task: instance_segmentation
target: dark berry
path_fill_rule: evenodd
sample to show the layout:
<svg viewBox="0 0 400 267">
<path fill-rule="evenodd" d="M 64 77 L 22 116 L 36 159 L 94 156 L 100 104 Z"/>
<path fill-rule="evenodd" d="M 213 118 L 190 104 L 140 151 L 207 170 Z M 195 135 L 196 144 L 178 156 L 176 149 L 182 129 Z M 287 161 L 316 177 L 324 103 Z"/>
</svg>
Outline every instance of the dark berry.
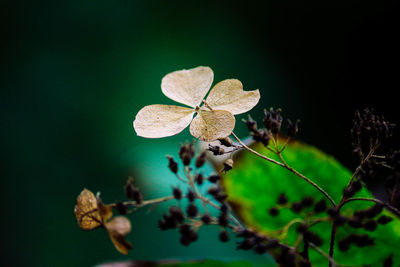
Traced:
<svg viewBox="0 0 400 267">
<path fill-rule="evenodd" d="M 204 224 L 209 224 L 211 222 L 212 218 L 209 214 L 206 214 L 202 215 L 201 219 Z"/>
<path fill-rule="evenodd" d="M 186 212 L 189 217 L 195 217 L 198 213 L 198 207 L 197 209 L 196 205 L 193 204 L 189 204 L 187 208 Z"/>
<path fill-rule="evenodd" d="M 279 215 L 279 209 L 275 207 L 271 207 L 273 208 L 270 208 L 268 212 L 269 212 L 270 215 L 274 217 Z"/>
<path fill-rule="evenodd" d="M 214 183 L 218 182 L 221 178 L 219 175 L 215 174 L 213 175 L 212 175 L 209 177 L 208 178 L 209 181 L 213 183 Z"/>
<path fill-rule="evenodd" d="M 182 191 L 178 188 L 173 188 L 173 195 L 175 199 L 180 200 L 182 197 Z"/>
<path fill-rule="evenodd" d="M 227 231 L 226 230 L 222 230 L 219 235 L 219 238 L 221 242 L 228 242 L 229 240 L 229 235 Z"/>
<path fill-rule="evenodd" d="M 288 199 L 285 193 L 283 193 L 279 195 L 277 203 L 280 205 L 284 205 L 284 204 L 288 203 Z"/>
<path fill-rule="evenodd" d="M 178 171 L 178 165 L 174 159 L 172 158 L 174 157 L 168 156 L 167 155 L 168 162 L 169 160 L 169 164 L 168 166 L 171 171 L 172 172 L 176 174 Z"/>
<path fill-rule="evenodd" d="M 327 207 L 326 202 L 324 199 L 322 199 L 316 203 L 314 208 L 314 212 L 319 213 L 323 212 L 325 211 Z"/>
<path fill-rule="evenodd" d="M 380 224 L 384 225 L 392 221 L 393 219 L 390 217 L 385 215 L 381 215 L 378 219 L 377 222 Z"/>
</svg>

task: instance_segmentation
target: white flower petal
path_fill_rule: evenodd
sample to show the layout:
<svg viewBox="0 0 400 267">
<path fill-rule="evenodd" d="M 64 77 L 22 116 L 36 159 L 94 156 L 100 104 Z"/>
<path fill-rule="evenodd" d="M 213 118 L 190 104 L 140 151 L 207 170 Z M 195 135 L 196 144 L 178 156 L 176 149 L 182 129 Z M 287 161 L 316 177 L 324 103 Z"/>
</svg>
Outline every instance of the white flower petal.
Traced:
<svg viewBox="0 0 400 267">
<path fill-rule="evenodd" d="M 188 108 L 171 105 L 157 105 L 152 105 L 146 106 L 139 111 L 133 123 L 134 128 L 138 136 L 150 138 L 157 138 L 171 136 L 176 134 L 180 132 L 186 128 L 190 123 L 192 121 L 194 110 Z"/>
<path fill-rule="evenodd" d="M 213 71 L 208 67 L 204 67 L 200 66 L 192 69 L 176 71 L 168 74 L 162 79 L 161 87 L 164 94 L 171 99 L 180 103 L 193 107 L 199 106 L 203 99 L 211 87 L 213 79 Z"/>
<path fill-rule="evenodd" d="M 211 141 L 229 136 L 233 130 L 235 125 L 235 118 L 230 112 L 222 110 L 214 110 L 212 111 L 200 110 L 197 116 L 193 120 L 190 126 L 190 132 L 194 137 L 198 138 L 203 141 Z"/>
<path fill-rule="evenodd" d="M 214 109 L 222 110 L 226 110 L 230 112 L 235 115 L 246 112 L 250 110 L 259 102 L 260 96 L 259 90 L 249 91 L 243 91 L 243 85 L 239 80 L 235 79 L 229 79 L 222 81 L 215 85 L 210 92 L 206 100 L 207 104 L 211 106 Z"/>
</svg>

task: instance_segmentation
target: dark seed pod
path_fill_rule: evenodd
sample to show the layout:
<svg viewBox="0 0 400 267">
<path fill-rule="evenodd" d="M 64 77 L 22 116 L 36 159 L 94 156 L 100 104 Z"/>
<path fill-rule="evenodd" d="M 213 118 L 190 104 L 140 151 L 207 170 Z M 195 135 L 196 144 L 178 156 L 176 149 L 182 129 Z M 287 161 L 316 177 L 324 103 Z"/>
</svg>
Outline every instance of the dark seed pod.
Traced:
<svg viewBox="0 0 400 267">
<path fill-rule="evenodd" d="M 171 217 L 178 222 L 181 223 L 184 221 L 184 215 L 181 209 L 177 207 L 173 206 L 172 205 L 169 209 L 169 211 L 170 217 Z"/>
<path fill-rule="evenodd" d="M 194 201 L 196 196 L 195 197 L 195 193 L 191 190 L 189 189 L 187 193 L 187 197 L 190 202 L 193 202 Z"/>
<path fill-rule="evenodd" d="M 343 251 L 347 251 L 350 247 L 350 243 L 348 239 L 346 239 L 348 238 L 344 239 L 340 241 L 339 240 L 338 247 L 339 245 L 339 250 Z"/>
<path fill-rule="evenodd" d="M 226 138 L 221 138 L 217 140 L 221 143 L 221 145 L 228 147 L 229 147 L 233 146 L 233 142 L 232 141 L 229 137 L 224 137 Z"/>
<path fill-rule="evenodd" d="M 233 159 L 229 158 L 223 163 L 224 169 L 223 167 L 223 172 L 226 172 L 232 169 L 233 167 L 234 162 Z"/>
<path fill-rule="evenodd" d="M 302 199 L 301 203 L 303 207 L 309 207 L 313 205 L 314 203 L 314 199 L 311 197 L 306 197 Z"/>
<path fill-rule="evenodd" d="M 318 235 L 313 232 L 309 231 L 305 231 L 303 234 L 305 240 L 310 242 L 316 245 L 317 246 L 321 246 L 323 244 L 323 240 Z"/>
<path fill-rule="evenodd" d="M 230 238 L 229 239 L 229 235 L 227 231 L 226 230 L 222 230 L 219 235 L 219 238 L 221 242 L 228 242 Z"/>
<path fill-rule="evenodd" d="M 211 222 L 212 218 L 209 214 L 204 214 L 203 216 L 202 214 L 201 221 L 205 224 L 209 224 Z"/>
<path fill-rule="evenodd" d="M 134 181 L 132 177 L 129 177 L 124 187 L 125 194 L 127 198 L 135 201 L 139 204 L 140 204 L 142 199 L 140 191 L 134 185 Z"/>
<path fill-rule="evenodd" d="M 202 174 L 198 174 L 197 176 L 196 174 L 195 181 L 198 185 L 202 185 L 204 181 L 204 176 Z"/>
<path fill-rule="evenodd" d="M 370 220 L 366 221 L 363 225 L 363 228 L 368 231 L 375 231 L 377 229 L 377 225 L 378 225 L 376 221 L 374 220 Z"/>
<path fill-rule="evenodd" d="M 218 193 L 218 194 L 214 196 L 215 200 L 220 201 L 218 202 L 223 202 L 227 199 L 227 195 L 225 193 L 221 192 Z"/>
<path fill-rule="evenodd" d="M 322 199 L 316 203 L 314 207 L 314 212 L 316 213 L 320 213 L 325 211 L 327 207 L 326 202 L 324 199 Z"/>
<path fill-rule="evenodd" d="M 390 217 L 385 215 L 381 215 L 378 219 L 377 222 L 380 224 L 384 225 L 392 221 L 393 219 Z"/>
<path fill-rule="evenodd" d="M 178 165 L 176 161 L 174 160 L 172 156 L 166 156 L 169 162 L 169 165 L 168 166 L 171 171 L 172 172 L 176 174 L 178 171 Z"/>
<path fill-rule="evenodd" d="M 351 218 L 353 219 L 348 220 L 348 222 L 347 222 L 349 226 L 350 226 L 357 229 L 362 227 L 363 225 L 361 221 L 356 218 Z"/>
<path fill-rule="evenodd" d="M 275 207 L 273 207 L 268 210 L 270 211 L 268 211 L 271 216 L 275 217 L 279 215 L 279 209 Z"/>
<path fill-rule="evenodd" d="M 208 150 L 212 152 L 214 156 L 221 155 L 222 155 L 226 152 L 225 151 L 222 147 L 218 146 L 209 145 L 209 146 Z"/>
<path fill-rule="evenodd" d="M 180 200 L 182 197 L 182 191 L 178 188 L 173 188 L 173 195 L 175 199 Z"/>
<path fill-rule="evenodd" d="M 393 262 L 393 254 L 390 255 L 385 259 L 383 263 L 383 267 L 392 267 L 394 263 Z"/>
<path fill-rule="evenodd" d="M 196 168 L 200 168 L 201 167 L 205 164 L 206 160 L 206 154 L 207 153 L 203 152 L 196 158 L 195 164 Z"/>
<path fill-rule="evenodd" d="M 229 223 L 227 216 L 225 213 L 221 213 L 218 217 L 218 224 L 223 227 L 227 227 Z"/>
<path fill-rule="evenodd" d="M 229 209 L 227 205 L 224 203 L 222 203 L 220 207 L 220 211 L 223 213 L 227 213 Z"/>
<path fill-rule="evenodd" d="M 209 188 L 207 192 L 209 192 L 207 193 L 213 196 L 215 196 L 222 191 L 221 190 L 218 186 L 213 186 Z"/>
<path fill-rule="evenodd" d="M 257 131 L 257 123 L 256 121 L 252 119 L 250 115 L 248 115 L 248 119 L 247 120 L 243 120 L 245 123 L 247 127 L 250 132 L 254 132 Z"/>
<path fill-rule="evenodd" d="M 208 178 L 209 181 L 213 183 L 214 183 L 218 182 L 221 178 L 219 175 L 215 174 L 213 175 L 212 175 L 209 177 Z"/>
<path fill-rule="evenodd" d="M 336 208 L 330 207 L 332 208 L 328 208 L 326 212 L 327 212 L 328 215 L 332 218 L 336 217 L 338 214 L 338 212 Z"/>
<path fill-rule="evenodd" d="M 278 198 L 277 203 L 280 205 L 284 205 L 288 203 L 288 199 L 285 193 L 281 193 Z"/>
<path fill-rule="evenodd" d="M 339 214 L 334 217 L 333 218 L 335 225 L 340 226 L 344 225 L 348 220 L 347 217 L 343 216 Z"/>
<path fill-rule="evenodd" d="M 123 215 L 127 214 L 128 208 L 123 202 L 117 202 L 115 208 L 119 214 Z"/>
<path fill-rule="evenodd" d="M 287 136 L 292 138 L 295 137 L 298 132 L 298 125 L 300 122 L 300 120 L 296 120 L 296 121 L 294 124 L 289 118 L 287 121 Z"/>
<path fill-rule="evenodd" d="M 189 204 L 187 208 L 186 212 L 189 218 L 190 217 L 195 217 L 198 213 L 198 207 L 197 209 L 196 205 L 192 204 Z"/>
<path fill-rule="evenodd" d="M 302 211 L 303 207 L 301 203 L 299 202 L 294 202 L 293 204 L 292 202 L 291 209 L 294 213 L 300 213 Z"/>
<path fill-rule="evenodd" d="M 308 230 L 308 226 L 304 223 L 301 223 L 297 226 L 296 231 L 299 233 L 303 233 L 307 231 Z"/>
<path fill-rule="evenodd" d="M 254 240 L 250 239 L 244 239 L 243 241 L 238 244 L 237 249 L 242 250 L 249 250 L 253 248 L 255 244 L 254 245 Z"/>
</svg>

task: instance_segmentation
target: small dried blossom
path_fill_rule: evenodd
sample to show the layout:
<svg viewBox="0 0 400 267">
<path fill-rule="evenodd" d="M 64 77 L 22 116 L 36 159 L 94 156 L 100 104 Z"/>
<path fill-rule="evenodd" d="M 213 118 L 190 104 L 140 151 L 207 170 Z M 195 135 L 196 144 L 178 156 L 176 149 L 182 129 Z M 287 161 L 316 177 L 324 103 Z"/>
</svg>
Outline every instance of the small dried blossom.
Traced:
<svg viewBox="0 0 400 267">
<path fill-rule="evenodd" d="M 246 112 L 253 108 L 258 102 L 260 97 L 259 90 L 249 91 L 244 91 L 242 83 L 238 80 L 234 79 L 228 79 L 220 82 L 213 87 L 208 95 L 203 106 L 201 106 L 206 95 L 210 88 L 213 81 L 213 71 L 208 67 L 204 67 L 200 66 L 192 69 L 176 71 L 168 74 L 162 79 L 161 87 L 164 94 L 169 98 L 177 102 L 187 105 L 192 108 L 183 107 L 172 105 L 150 105 L 143 108 L 139 111 L 133 123 L 134 129 L 139 136 L 150 138 L 158 138 L 170 136 L 180 133 L 190 124 L 190 133 L 195 137 L 205 141 L 212 141 L 218 139 L 227 137 L 233 131 L 235 124 L 235 120 L 234 115 Z M 193 119 L 195 113 L 199 114 Z"/>
</svg>

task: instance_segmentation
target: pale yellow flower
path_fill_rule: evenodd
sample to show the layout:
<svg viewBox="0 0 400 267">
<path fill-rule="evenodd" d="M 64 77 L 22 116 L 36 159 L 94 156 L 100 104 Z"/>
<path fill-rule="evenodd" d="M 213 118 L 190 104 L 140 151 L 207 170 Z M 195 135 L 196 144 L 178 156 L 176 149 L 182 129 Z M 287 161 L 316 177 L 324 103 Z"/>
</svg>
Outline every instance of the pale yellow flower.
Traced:
<svg viewBox="0 0 400 267">
<path fill-rule="evenodd" d="M 161 87 L 164 94 L 169 98 L 175 101 L 189 106 L 190 108 L 171 105 L 162 105 L 158 104 L 146 106 L 139 111 L 133 123 L 134 128 L 138 136 L 150 138 L 158 138 L 170 136 L 180 133 L 190 124 L 190 133 L 195 137 L 205 141 L 211 141 L 229 136 L 233 130 L 235 125 L 235 120 L 234 115 L 246 112 L 253 108 L 258 102 L 260 97 L 259 90 L 249 91 L 243 91 L 243 85 L 238 79 L 229 79 L 219 82 L 212 88 L 205 101 L 203 100 L 211 87 L 213 80 L 213 71 L 208 67 L 204 67 L 200 66 L 192 69 L 176 71 L 168 74 L 162 79 Z M 195 113 L 199 114 L 193 119 Z"/>
</svg>

